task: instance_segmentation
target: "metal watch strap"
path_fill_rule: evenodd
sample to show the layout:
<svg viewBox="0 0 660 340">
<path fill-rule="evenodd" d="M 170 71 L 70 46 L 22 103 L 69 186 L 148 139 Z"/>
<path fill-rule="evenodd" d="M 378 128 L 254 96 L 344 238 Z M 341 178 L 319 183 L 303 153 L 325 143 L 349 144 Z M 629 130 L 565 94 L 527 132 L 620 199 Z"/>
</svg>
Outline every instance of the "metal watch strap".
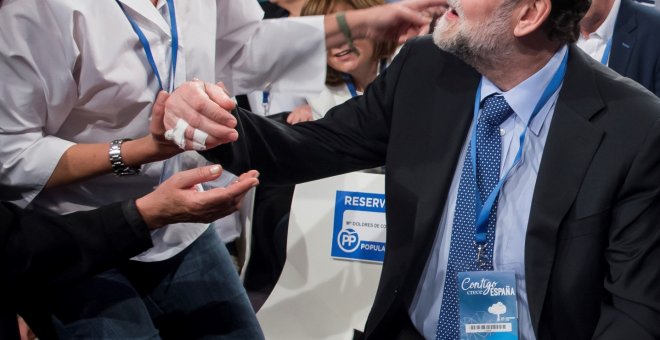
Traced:
<svg viewBox="0 0 660 340">
<path fill-rule="evenodd" d="M 117 139 L 110 142 L 109 153 L 109 160 L 113 170 L 113 173 L 118 176 L 125 176 L 136 175 L 140 173 L 140 167 L 133 167 L 126 165 L 123 161 L 121 154 L 121 146 L 123 142 L 131 140 L 132 139 Z"/>
</svg>

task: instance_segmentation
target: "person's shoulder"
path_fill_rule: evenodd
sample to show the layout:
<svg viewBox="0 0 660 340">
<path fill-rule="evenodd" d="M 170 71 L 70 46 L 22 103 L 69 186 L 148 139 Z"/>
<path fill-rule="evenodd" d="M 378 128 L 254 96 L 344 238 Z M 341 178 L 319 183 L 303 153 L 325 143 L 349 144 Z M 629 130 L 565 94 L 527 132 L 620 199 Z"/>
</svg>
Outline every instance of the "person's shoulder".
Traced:
<svg viewBox="0 0 660 340">
<path fill-rule="evenodd" d="M 660 99 L 653 93 L 637 82 L 618 73 L 608 68 L 600 68 L 595 71 L 598 87 L 605 101 L 611 105 L 620 106 L 629 110 L 633 110 L 637 109 L 641 112 L 647 112 L 651 116 L 648 118 L 660 119 Z"/>
<path fill-rule="evenodd" d="M 4 0 L 0 9 L 0 22 L 2 26 L 2 30 L 0 30 L 0 53 L 4 52 L 8 54 L 12 54 L 16 48 L 28 46 L 34 42 L 49 36 L 49 30 L 52 30 L 52 25 L 48 24 L 52 21 L 52 15 L 49 9 L 48 1 L 30 0 Z"/>
<path fill-rule="evenodd" d="M 660 120 L 660 99 L 653 93 L 632 79 L 623 76 L 609 68 L 594 61 L 588 64 L 587 67 L 591 68 L 595 83 L 599 93 L 607 109 L 609 115 L 620 115 L 638 123 L 637 126 L 642 128 L 651 126 Z"/>
<path fill-rule="evenodd" d="M 3 0 L 0 7 L 0 18 L 2 18 L 2 22 L 4 27 L 11 23 L 24 21 L 26 19 L 31 17 L 38 16 L 42 12 L 46 10 L 46 1 L 30 0 Z"/>
<path fill-rule="evenodd" d="M 88 7 L 92 8 L 96 6 L 96 3 L 90 3 L 65 0 L 50 0 L 46 1 L 42 0 L 3 0 L 0 9 L 0 13 L 23 14 L 30 14 L 25 18 L 34 18 L 45 13 L 49 13 L 55 10 L 59 10 L 63 9 L 70 10 L 74 10 Z"/>
<path fill-rule="evenodd" d="M 629 96 L 631 100 L 624 100 L 627 102 L 634 102 L 640 104 L 646 104 L 658 106 L 657 112 L 660 117 L 660 99 L 654 94 L 634 80 L 621 75 L 608 67 L 599 67 L 594 69 L 594 73 L 596 77 L 597 83 L 606 100 L 613 94 L 617 93 L 621 95 L 615 96 L 617 98 Z"/>
<path fill-rule="evenodd" d="M 575 112 L 587 113 L 585 117 L 596 130 L 602 132 L 610 145 L 616 145 L 626 150 L 627 156 L 632 156 L 642 149 L 649 140 L 649 136 L 657 136 L 660 122 L 660 99 L 641 85 L 636 82 L 617 73 L 606 67 L 596 62 L 586 65 L 587 73 L 579 72 L 584 79 L 580 81 L 580 87 L 572 87 L 572 91 L 579 92 L 571 94 L 569 100 L 564 99 L 564 104 L 569 106 Z"/>
<path fill-rule="evenodd" d="M 645 38 L 652 39 L 656 39 L 655 36 L 660 28 L 660 10 L 654 7 L 641 4 L 637 2 L 628 0 L 622 0 L 625 1 L 629 1 L 628 5 L 630 9 L 635 15 L 637 20 L 636 21 L 637 26 L 653 34 Z"/>
<path fill-rule="evenodd" d="M 97 5 L 84 2 L 61 0 L 51 0 L 47 1 L 39 0 L 3 0 L 0 9 L 0 20 L 4 27 L 8 27 L 14 30 L 21 29 L 30 28 L 34 30 L 41 30 L 52 33 L 53 25 L 60 24 L 65 21 L 70 21 L 75 12 L 81 12 L 85 9 L 92 9 Z M 52 34 L 47 34 L 46 37 L 52 37 Z"/>
<path fill-rule="evenodd" d="M 651 19 L 654 21 L 660 20 L 660 12 L 657 8 L 639 3 L 635 1 L 630 1 L 629 5 L 633 8 L 634 11 L 644 19 Z"/>
<path fill-rule="evenodd" d="M 425 56 L 429 58 L 456 58 L 449 53 L 444 51 L 437 46 L 434 41 L 432 35 L 428 34 L 422 36 L 414 37 L 407 41 L 402 50 L 403 51 L 407 49 L 410 53 L 417 54 Z"/>
<path fill-rule="evenodd" d="M 56 0 L 4 0 L 0 9 L 0 22 L 3 28 L 0 32 L 0 54 L 13 55 L 21 55 L 29 59 L 40 60 L 52 57 L 60 52 L 72 50 L 70 47 L 75 44 L 73 33 L 74 27 L 82 21 L 84 10 L 94 10 L 95 2 L 78 1 Z"/>
</svg>

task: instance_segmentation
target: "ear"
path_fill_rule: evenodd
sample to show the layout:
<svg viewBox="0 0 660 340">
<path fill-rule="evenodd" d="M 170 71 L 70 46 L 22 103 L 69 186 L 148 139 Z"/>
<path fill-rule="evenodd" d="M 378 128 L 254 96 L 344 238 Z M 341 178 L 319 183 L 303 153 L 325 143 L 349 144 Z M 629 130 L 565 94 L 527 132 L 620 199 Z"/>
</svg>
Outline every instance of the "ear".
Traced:
<svg viewBox="0 0 660 340">
<path fill-rule="evenodd" d="M 551 0 L 522 0 L 514 11 L 517 13 L 517 21 L 514 30 L 514 36 L 520 38 L 528 35 L 540 29 L 549 17 L 552 7 Z"/>
</svg>

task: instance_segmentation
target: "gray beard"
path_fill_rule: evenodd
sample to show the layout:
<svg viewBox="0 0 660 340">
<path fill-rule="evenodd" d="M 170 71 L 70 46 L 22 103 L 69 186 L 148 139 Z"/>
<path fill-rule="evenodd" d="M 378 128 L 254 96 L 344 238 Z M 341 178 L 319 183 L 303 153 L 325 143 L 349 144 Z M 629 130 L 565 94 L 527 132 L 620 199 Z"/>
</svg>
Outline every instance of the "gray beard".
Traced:
<svg viewBox="0 0 660 340">
<path fill-rule="evenodd" d="M 471 28 L 469 33 L 460 30 L 452 37 L 446 38 L 442 37 L 442 33 L 447 30 L 446 22 L 439 21 L 434 32 L 433 37 L 435 44 L 441 49 L 454 55 L 469 65 L 481 72 L 495 66 L 510 57 L 512 53 L 511 49 L 512 43 L 510 36 L 506 32 L 507 26 L 507 16 L 503 13 L 508 13 L 518 1 L 513 0 L 508 2 L 494 14 L 493 19 L 478 28 Z"/>
<path fill-rule="evenodd" d="M 484 53 L 483 48 L 471 45 L 470 39 L 465 35 L 459 34 L 455 38 L 448 41 L 446 40 L 433 39 L 438 47 L 443 50 L 454 55 L 462 61 L 478 70 L 494 66 L 492 61 L 495 51 L 490 51 L 491 59 L 484 56 L 488 53 Z"/>
</svg>

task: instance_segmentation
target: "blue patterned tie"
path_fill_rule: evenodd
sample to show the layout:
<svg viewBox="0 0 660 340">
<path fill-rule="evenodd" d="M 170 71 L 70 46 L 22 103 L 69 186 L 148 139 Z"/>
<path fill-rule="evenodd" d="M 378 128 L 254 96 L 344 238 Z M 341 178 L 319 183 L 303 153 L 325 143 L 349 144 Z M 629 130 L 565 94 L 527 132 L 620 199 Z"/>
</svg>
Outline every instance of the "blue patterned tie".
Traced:
<svg viewBox="0 0 660 340">
<path fill-rule="evenodd" d="M 461 175 L 451 237 L 450 249 L 441 308 L 436 335 L 436 339 L 449 340 L 458 339 L 460 334 L 459 327 L 459 309 L 457 287 L 457 273 L 467 271 L 492 270 L 492 259 L 494 243 L 497 208 L 497 199 L 489 216 L 486 248 L 485 255 L 488 263 L 486 267 L 478 266 L 476 260 L 476 248 L 474 241 L 476 221 L 475 192 L 476 188 L 470 155 L 472 146 L 468 146 Z M 501 95 L 491 95 L 482 101 L 482 111 L 479 116 L 476 130 L 477 162 L 477 178 L 476 183 L 479 187 L 482 202 L 484 202 L 499 180 L 501 156 L 501 141 L 499 125 L 511 115 L 513 111 Z"/>
</svg>

